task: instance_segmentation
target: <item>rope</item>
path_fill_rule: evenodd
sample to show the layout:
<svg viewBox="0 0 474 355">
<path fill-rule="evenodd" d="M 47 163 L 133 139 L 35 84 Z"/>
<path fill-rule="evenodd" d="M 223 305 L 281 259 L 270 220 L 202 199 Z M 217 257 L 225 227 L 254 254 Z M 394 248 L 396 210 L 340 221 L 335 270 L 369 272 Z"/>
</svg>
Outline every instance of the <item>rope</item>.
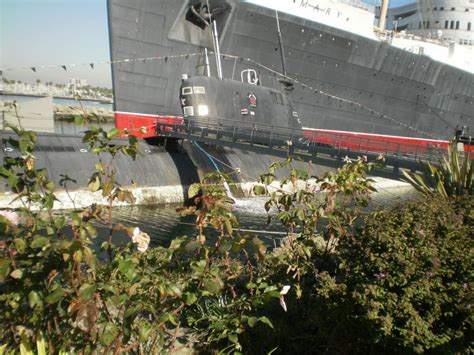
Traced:
<svg viewBox="0 0 474 355">
<path fill-rule="evenodd" d="M 262 64 L 252 59 L 244 57 L 240 57 L 229 54 L 220 54 L 225 58 L 229 58 L 237 60 L 246 61 L 255 65 L 261 69 L 297 84 L 304 88 L 306 88 L 320 94 L 354 105 L 375 115 L 379 115 L 381 119 L 385 119 L 397 125 L 402 126 L 415 132 L 424 135 L 433 139 L 441 139 L 429 133 L 418 129 L 410 125 L 395 119 L 371 108 L 354 101 L 342 98 L 314 88 L 296 79 Z M 138 58 L 129 58 L 110 61 L 102 61 L 64 65 L 56 65 L 36 66 L 12 68 L 4 68 L 0 69 L 0 72 L 22 69 L 30 69 L 36 72 L 36 69 L 59 68 L 65 69 L 69 66 L 70 67 L 89 66 L 93 69 L 94 65 L 107 64 L 116 64 L 153 61 L 156 60 L 165 60 L 165 62 L 172 59 L 188 58 L 203 55 L 200 51 L 199 53 L 191 53 L 166 56 L 158 56 Z M 209 54 L 215 54 L 215 52 L 210 51 Z"/>
<path fill-rule="evenodd" d="M 281 77 L 301 86 L 304 88 L 308 88 L 316 93 L 320 93 L 326 96 L 351 104 L 355 105 L 360 108 L 368 111 L 372 114 L 380 115 L 380 118 L 383 118 L 392 122 L 421 134 L 423 134 L 433 139 L 441 139 L 427 132 L 420 130 L 405 123 L 397 120 L 371 108 L 354 101 L 342 98 L 338 96 L 330 94 L 321 90 L 316 89 L 311 86 L 301 82 L 298 80 L 287 75 L 282 74 L 278 71 L 268 67 L 252 59 L 247 58 L 243 57 L 238 57 L 233 55 L 223 54 L 223 56 L 237 60 L 238 59 L 247 61 L 257 66 L 262 69 L 267 71 L 273 74 Z"/>
<path fill-rule="evenodd" d="M 211 162 L 214 167 L 215 171 L 220 174 L 221 174 L 221 172 L 218 166 L 211 155 L 204 150 L 199 144 L 198 142 L 194 141 L 192 141 L 192 144 L 196 146 Z"/>
</svg>

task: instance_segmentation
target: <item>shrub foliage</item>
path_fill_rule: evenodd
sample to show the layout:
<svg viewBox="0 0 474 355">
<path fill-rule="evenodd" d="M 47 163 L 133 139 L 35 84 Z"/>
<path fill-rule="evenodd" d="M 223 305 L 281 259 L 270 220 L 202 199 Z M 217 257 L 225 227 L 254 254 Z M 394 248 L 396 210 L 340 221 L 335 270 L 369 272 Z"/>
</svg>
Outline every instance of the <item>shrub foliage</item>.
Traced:
<svg viewBox="0 0 474 355">
<path fill-rule="evenodd" d="M 201 352 L 252 353 L 424 352 L 472 352 L 472 252 L 473 200 L 468 196 L 455 199 L 426 199 L 393 208 L 366 213 L 365 208 L 374 189 L 367 175 L 373 165 L 359 159 L 321 177 L 311 177 L 304 171 L 293 169 L 291 160 L 273 164 L 254 193 L 269 195 L 266 206 L 270 218 L 276 218 L 288 232 L 280 247 L 271 250 L 255 235 L 235 232 L 238 225 L 220 175 L 212 174 L 189 189 L 190 203 L 178 212 L 196 216 L 197 236 L 178 237 L 167 247 L 148 249 L 149 237 L 134 226 L 113 224 L 113 206 L 115 201 L 133 202 L 133 195 L 115 181 L 114 158 L 120 154 L 138 158 L 137 140 L 131 136 L 128 144 L 110 144 L 119 132 L 93 129 L 83 137 L 99 160 L 89 182 L 90 190 L 104 197 L 108 203 L 61 213 L 53 212 L 55 186 L 44 170 L 36 169 L 34 156 L 35 134 L 16 129 L 18 137 L 7 142 L 21 151 L 21 155 L 7 155 L 0 170 L 0 176 L 17 195 L 23 206 L 15 211 L 0 211 L 0 351 L 8 353 L 124 352 L 135 353 L 175 352 L 186 348 Z M 101 246 L 108 259 L 102 262 L 97 256 L 95 221 L 109 225 L 108 238 Z M 127 231 L 131 242 L 121 248 L 113 244 L 118 231 Z M 274 176 L 277 169 L 289 169 L 289 177 L 278 185 Z M 211 239 L 204 234 L 205 226 L 212 226 L 218 236 Z M 67 189 L 68 176 L 63 178 L 62 187 Z"/>
</svg>

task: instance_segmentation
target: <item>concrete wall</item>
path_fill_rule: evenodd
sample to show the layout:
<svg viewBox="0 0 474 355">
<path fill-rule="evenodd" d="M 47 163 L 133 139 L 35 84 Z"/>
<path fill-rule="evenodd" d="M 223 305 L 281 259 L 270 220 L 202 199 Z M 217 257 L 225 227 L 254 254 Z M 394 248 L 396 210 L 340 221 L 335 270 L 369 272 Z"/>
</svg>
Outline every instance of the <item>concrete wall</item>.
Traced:
<svg viewBox="0 0 474 355">
<path fill-rule="evenodd" d="M 0 103 L 0 129 L 7 129 L 7 125 L 19 126 L 24 129 L 39 132 L 45 132 L 54 133 L 54 127 L 53 101 L 52 97 L 44 97 L 46 98 L 34 99 L 30 101 L 16 103 L 15 105 L 3 102 Z"/>
</svg>

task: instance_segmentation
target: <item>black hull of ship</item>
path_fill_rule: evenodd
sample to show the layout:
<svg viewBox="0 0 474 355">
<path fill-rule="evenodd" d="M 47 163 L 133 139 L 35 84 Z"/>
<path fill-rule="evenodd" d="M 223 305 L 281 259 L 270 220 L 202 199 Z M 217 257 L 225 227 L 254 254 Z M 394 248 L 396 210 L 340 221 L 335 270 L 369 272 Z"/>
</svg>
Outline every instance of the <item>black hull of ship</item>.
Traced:
<svg viewBox="0 0 474 355">
<path fill-rule="evenodd" d="M 448 139 L 452 137 L 457 126 L 472 126 L 474 107 L 474 75 L 423 56 L 393 47 L 388 44 L 280 13 L 280 22 L 283 38 L 288 76 L 296 80 L 290 99 L 304 127 L 409 137 Z M 201 75 L 205 74 L 204 55 L 194 55 L 204 52 L 203 47 L 174 39 L 171 33 L 176 26 L 176 19 L 183 10 L 184 1 L 168 0 L 108 0 L 108 6 L 112 62 L 130 58 L 133 60 L 112 65 L 115 111 L 123 115 L 148 116 L 180 116 L 179 88 L 182 74 Z M 271 70 L 282 72 L 281 59 L 274 11 L 246 3 L 236 3 L 221 34 L 221 53 L 231 55 L 222 60 L 224 77 L 239 80 L 241 71 L 250 67 L 258 72 L 262 85 L 278 88 L 280 76 Z M 138 61 L 134 59 L 160 57 L 155 60 Z M 236 58 L 250 58 L 252 62 Z M 216 73 L 214 65 L 211 72 Z"/>
</svg>

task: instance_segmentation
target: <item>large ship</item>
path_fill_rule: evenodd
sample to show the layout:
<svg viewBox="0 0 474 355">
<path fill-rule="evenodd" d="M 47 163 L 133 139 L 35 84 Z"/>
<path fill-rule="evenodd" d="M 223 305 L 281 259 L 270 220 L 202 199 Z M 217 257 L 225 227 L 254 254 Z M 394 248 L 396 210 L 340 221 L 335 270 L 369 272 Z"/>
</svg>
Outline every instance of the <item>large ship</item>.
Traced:
<svg viewBox="0 0 474 355">
<path fill-rule="evenodd" d="M 386 4 L 379 8 L 353 0 L 108 0 L 108 8 L 116 121 L 117 128 L 146 137 L 157 135 L 152 127 L 157 122 L 183 116 L 182 78 L 205 77 L 211 76 L 220 80 L 264 87 L 271 91 L 285 95 L 272 94 L 275 106 L 281 98 L 291 104 L 290 116 L 297 120 L 306 132 L 347 133 L 382 139 L 445 141 L 474 125 L 474 27 L 474 8 L 472 0 L 419 0 L 416 5 L 386 14 Z M 236 119 L 251 120 L 248 109 L 239 107 L 242 92 L 236 91 L 237 99 L 227 90 L 217 91 L 215 100 L 236 110 Z M 377 22 L 376 16 L 380 18 L 379 28 L 374 26 Z M 390 25 L 384 25 L 386 17 Z"/>
</svg>

